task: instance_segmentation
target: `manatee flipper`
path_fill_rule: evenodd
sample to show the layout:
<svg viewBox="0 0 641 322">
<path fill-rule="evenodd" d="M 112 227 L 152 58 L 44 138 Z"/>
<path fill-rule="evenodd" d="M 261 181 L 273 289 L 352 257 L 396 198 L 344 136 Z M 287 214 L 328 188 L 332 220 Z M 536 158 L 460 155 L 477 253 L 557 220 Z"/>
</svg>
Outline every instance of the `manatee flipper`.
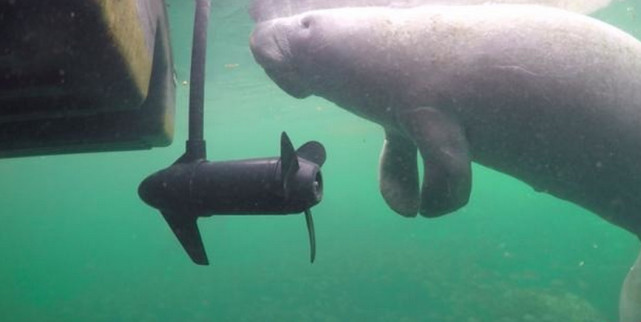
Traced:
<svg viewBox="0 0 641 322">
<path fill-rule="evenodd" d="M 639 254 L 638 258 L 628 273 L 624 282 L 621 294 L 619 311 L 620 317 L 620 322 L 636 322 L 641 321 L 641 254 Z"/>
<path fill-rule="evenodd" d="M 399 124 L 406 134 L 413 140 L 421 154 L 424 165 L 424 175 L 421 194 L 420 213 L 425 216 L 432 217 L 443 215 L 456 210 L 463 206 L 468 202 L 471 190 L 471 159 L 467 141 L 463 129 L 457 120 L 439 110 L 429 107 L 423 107 L 412 110 L 402 111 L 397 115 Z"/>
<path fill-rule="evenodd" d="M 418 180 L 417 157 L 417 149 L 412 141 L 398 133 L 386 129 L 386 136 L 380 158 L 379 181 L 379 188 L 384 199 L 391 209 L 404 216 L 413 217 L 417 214 L 419 207 L 419 193 Z"/>
</svg>

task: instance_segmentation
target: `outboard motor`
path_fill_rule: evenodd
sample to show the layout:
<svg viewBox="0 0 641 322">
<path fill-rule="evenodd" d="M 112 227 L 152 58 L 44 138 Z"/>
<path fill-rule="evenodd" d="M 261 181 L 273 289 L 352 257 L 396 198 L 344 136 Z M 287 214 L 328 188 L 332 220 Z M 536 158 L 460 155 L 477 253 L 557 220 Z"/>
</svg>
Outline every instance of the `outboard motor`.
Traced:
<svg viewBox="0 0 641 322">
<path fill-rule="evenodd" d="M 326 160 L 325 148 L 317 141 L 310 141 L 295 150 L 286 132 L 281 133 L 280 157 L 261 158 L 244 160 L 211 162 L 206 160 L 206 151 L 203 133 L 204 78 L 207 28 L 210 8 L 210 0 L 197 0 L 192 55 L 189 127 L 189 139 L 186 144 L 186 152 L 174 164 L 147 177 L 140 185 L 138 190 L 140 198 L 149 205 L 159 210 L 189 256 L 196 264 L 205 265 L 209 263 L 197 224 L 197 218 L 215 215 L 282 215 L 304 213 L 309 236 L 311 263 L 315 258 L 315 232 L 310 208 L 322 200 L 323 182 L 320 168 Z"/>
</svg>

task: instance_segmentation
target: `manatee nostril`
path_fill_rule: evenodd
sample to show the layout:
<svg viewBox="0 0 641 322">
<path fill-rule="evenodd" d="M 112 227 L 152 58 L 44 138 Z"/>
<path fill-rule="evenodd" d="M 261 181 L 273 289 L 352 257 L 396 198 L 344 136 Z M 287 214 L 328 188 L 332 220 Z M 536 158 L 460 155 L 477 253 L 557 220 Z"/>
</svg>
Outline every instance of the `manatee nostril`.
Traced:
<svg viewBox="0 0 641 322">
<path fill-rule="evenodd" d="M 301 26 L 305 29 L 309 29 L 312 23 L 312 17 L 308 16 L 302 18 L 300 24 L 301 22 Z"/>
</svg>

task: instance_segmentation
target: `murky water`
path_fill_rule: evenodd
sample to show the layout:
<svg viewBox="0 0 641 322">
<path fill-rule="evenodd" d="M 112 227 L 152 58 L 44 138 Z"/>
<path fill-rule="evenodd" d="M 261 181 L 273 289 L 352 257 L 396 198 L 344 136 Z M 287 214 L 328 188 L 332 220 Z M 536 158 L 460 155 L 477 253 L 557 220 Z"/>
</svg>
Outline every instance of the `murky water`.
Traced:
<svg viewBox="0 0 641 322">
<path fill-rule="evenodd" d="M 271 217 L 210 217 L 198 221 L 212 266 L 202 267 L 191 263 L 159 214 L 139 200 L 136 190 L 140 181 L 149 174 L 170 164 L 184 151 L 188 86 L 181 83 L 188 78 L 193 12 L 192 1 L 175 0 L 168 3 L 178 82 L 176 137 L 172 146 L 151 151 L 38 157 L 0 160 L 0 219 L 0 320 L 7 321 L 616 321 L 620 285 L 639 248 L 636 238 L 583 209 L 534 191 L 517 180 L 479 166 L 474 166 L 474 186 L 470 204 L 456 213 L 434 220 L 402 218 L 389 210 L 378 191 L 377 170 L 383 132 L 377 125 L 364 121 L 319 98 L 295 100 L 276 87 L 253 60 L 246 41 L 253 25 L 244 6 L 232 0 L 213 1 L 206 89 L 206 136 L 210 160 L 220 160 L 279 155 L 279 133 L 286 130 L 296 146 L 313 139 L 324 143 L 329 157 L 323 168 L 325 191 L 323 203 L 314 208 L 318 249 L 316 264 L 309 265 L 307 235 L 303 216 Z M 641 38 L 641 8 L 631 0 L 617 3 L 597 16 Z"/>
</svg>

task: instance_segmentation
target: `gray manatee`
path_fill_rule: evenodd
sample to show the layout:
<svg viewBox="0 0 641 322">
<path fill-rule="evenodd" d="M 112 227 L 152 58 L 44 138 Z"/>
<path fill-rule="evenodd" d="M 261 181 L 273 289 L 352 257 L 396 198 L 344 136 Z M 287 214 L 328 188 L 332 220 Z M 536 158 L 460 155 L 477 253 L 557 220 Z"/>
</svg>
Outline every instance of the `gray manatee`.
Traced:
<svg viewBox="0 0 641 322">
<path fill-rule="evenodd" d="M 399 8 L 410 7 L 408 8 L 424 5 L 461 5 L 484 4 L 490 3 L 531 4 L 544 5 L 586 14 L 595 12 L 608 6 L 614 0 L 253 0 L 250 9 L 250 13 L 254 21 L 262 21 L 289 16 L 313 10 L 349 7 L 356 7 L 389 6 Z"/>
<path fill-rule="evenodd" d="M 468 202 L 471 189 L 471 165 L 473 161 L 519 179 L 536 189 L 581 206 L 637 236 L 641 236 L 641 42 L 616 28 L 587 16 L 545 6 L 512 4 L 485 5 L 427 5 L 409 9 L 378 7 L 317 10 L 257 23 L 251 37 L 251 49 L 256 60 L 279 87 L 294 97 L 320 96 L 355 114 L 379 124 L 385 129 L 386 136 L 380 163 L 380 190 L 387 204 L 398 213 L 407 216 L 439 216 L 457 210 Z M 641 257 L 626 279 L 621 298 L 621 321 L 641 321 Z M 424 175 L 420 189 L 417 166 L 417 149 L 423 159 Z"/>
</svg>

